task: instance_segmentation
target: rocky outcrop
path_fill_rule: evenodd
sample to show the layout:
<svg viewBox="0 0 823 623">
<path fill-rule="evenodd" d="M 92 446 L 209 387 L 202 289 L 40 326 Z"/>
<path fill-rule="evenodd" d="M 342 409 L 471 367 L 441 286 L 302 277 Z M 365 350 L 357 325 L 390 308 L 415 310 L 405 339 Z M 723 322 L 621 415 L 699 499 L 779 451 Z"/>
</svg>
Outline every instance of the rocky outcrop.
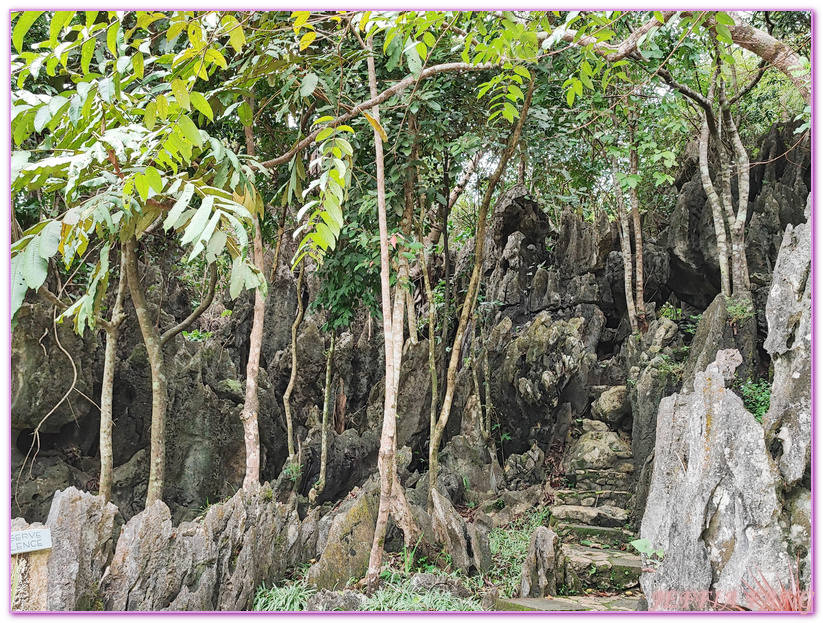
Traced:
<svg viewBox="0 0 823 623">
<path fill-rule="evenodd" d="M 343 611 L 350 612 L 359 610 L 366 604 L 367 600 L 366 596 L 362 593 L 351 590 L 346 590 L 338 592 L 322 589 L 308 598 L 305 607 L 305 611 Z"/>
<path fill-rule="evenodd" d="M 211 506 L 203 517 L 173 527 L 170 510 L 163 502 L 157 502 L 125 524 L 117 544 L 108 575 L 103 582 L 103 600 L 107 610 L 244 610 L 250 608 L 257 587 L 264 582 L 270 584 L 280 579 L 288 568 L 302 562 L 314 553 L 303 548 L 300 521 L 294 504 L 280 504 L 273 501 L 271 488 L 265 485 L 239 491 L 225 503 Z"/>
<path fill-rule="evenodd" d="M 762 420 L 768 443 L 778 442 L 782 448 L 776 459 L 786 486 L 794 485 L 808 472 L 810 464 L 811 439 L 811 228 L 807 223 L 795 227 L 789 226 L 786 231 L 777 261 L 766 307 L 769 332 L 764 347 L 772 358 L 774 373 L 769 410 Z"/>
<path fill-rule="evenodd" d="M 52 548 L 35 554 L 36 558 L 45 559 L 45 565 L 31 564 L 27 566 L 29 571 L 19 591 L 28 597 L 20 603 L 21 609 L 40 609 L 52 611 L 76 611 L 101 610 L 103 606 L 99 589 L 100 579 L 112 558 L 115 543 L 122 520 L 117 513 L 117 508 L 111 503 L 105 504 L 101 498 L 73 488 L 55 492 L 53 501 L 46 524 L 51 533 Z M 39 523 L 30 525 L 20 518 L 14 518 L 11 526 L 13 531 L 42 527 Z M 31 559 L 33 555 L 24 555 L 23 558 Z M 36 569 L 36 576 L 30 573 Z"/>
<path fill-rule="evenodd" d="M 345 501 L 334 515 L 327 536 L 322 543 L 318 542 L 319 559 L 308 571 L 306 578 L 308 584 L 319 589 L 336 590 L 345 587 L 350 578 L 363 577 L 367 571 L 370 551 L 370 545 L 373 538 L 379 502 L 379 483 L 373 476 L 360 490 L 354 498 Z"/>
<path fill-rule="evenodd" d="M 715 362 L 695 376 L 694 391 L 663 398 L 658 415 L 658 433 L 651 484 L 640 534 L 649 541 L 653 550 L 662 549 L 664 556 L 654 573 L 643 574 L 641 583 L 651 610 L 670 608 L 661 596 L 688 591 L 713 591 L 727 597 L 735 593 L 738 605 L 748 606 L 742 587 L 744 581 L 752 585 L 761 572 L 771 586 L 788 586 L 791 566 L 784 529 L 781 525 L 780 478 L 766 447 L 761 427 L 736 395 L 726 388 L 742 358 L 736 351 L 720 351 Z M 674 609 L 695 608 L 697 604 L 677 604 Z"/>
<path fill-rule="evenodd" d="M 552 530 L 540 525 L 531 536 L 527 553 L 522 568 L 520 597 L 543 597 L 554 596 L 558 594 L 558 587 L 562 587 L 565 579 L 565 558 L 562 552 L 560 539 Z"/>
<path fill-rule="evenodd" d="M 473 573 L 483 573 L 489 569 L 491 562 L 491 555 L 488 542 L 488 533 L 483 525 L 478 523 L 467 523 L 454 508 L 447 498 L 443 496 L 435 489 L 432 493 L 432 504 L 431 521 L 432 529 L 435 540 L 443 546 L 444 550 L 451 558 L 453 566 L 467 574 Z"/>
</svg>

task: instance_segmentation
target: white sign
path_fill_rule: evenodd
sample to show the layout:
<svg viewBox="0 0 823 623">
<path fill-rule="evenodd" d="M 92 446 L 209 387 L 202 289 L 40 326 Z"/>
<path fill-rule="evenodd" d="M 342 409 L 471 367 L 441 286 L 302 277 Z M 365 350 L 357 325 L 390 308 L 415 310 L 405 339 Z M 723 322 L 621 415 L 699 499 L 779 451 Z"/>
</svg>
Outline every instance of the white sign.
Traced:
<svg viewBox="0 0 823 623">
<path fill-rule="evenodd" d="M 11 555 L 46 549 L 50 549 L 52 545 L 50 530 L 46 529 L 32 529 L 24 531 L 11 532 Z"/>
</svg>

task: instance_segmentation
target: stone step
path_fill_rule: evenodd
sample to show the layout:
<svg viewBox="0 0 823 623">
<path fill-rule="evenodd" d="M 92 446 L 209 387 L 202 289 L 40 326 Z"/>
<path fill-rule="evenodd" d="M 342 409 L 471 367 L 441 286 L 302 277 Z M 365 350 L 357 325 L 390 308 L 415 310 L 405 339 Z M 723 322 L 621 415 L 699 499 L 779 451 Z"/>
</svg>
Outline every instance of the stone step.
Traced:
<svg viewBox="0 0 823 623">
<path fill-rule="evenodd" d="M 582 586 L 607 591 L 621 591 L 638 587 L 642 566 L 641 557 L 626 551 L 594 548 L 575 544 L 563 544 L 563 551 L 567 558 L 568 566 L 577 576 Z"/>
<path fill-rule="evenodd" d="M 575 611 L 635 611 L 638 601 L 638 597 L 622 596 L 610 596 L 606 597 L 594 596 L 566 596 L 562 597 L 532 598 L 515 598 L 498 600 L 495 610 L 502 611 L 547 611 L 552 612 Z"/>
<path fill-rule="evenodd" d="M 635 539 L 636 535 L 630 531 L 618 528 L 608 527 L 601 527 L 582 524 L 575 524 L 558 521 L 553 527 L 556 533 L 567 543 L 569 540 L 580 541 L 588 540 L 601 545 L 612 547 L 619 547 Z"/>
<path fill-rule="evenodd" d="M 632 494 L 630 491 L 620 490 L 596 490 L 574 489 L 562 489 L 554 491 L 555 501 L 558 504 L 567 505 L 590 506 L 613 506 L 626 509 Z"/>
<path fill-rule="evenodd" d="M 552 516 L 557 520 L 593 526 L 618 528 L 624 526 L 628 520 L 628 515 L 625 510 L 612 506 L 602 506 L 596 507 L 576 505 L 558 505 L 551 508 Z"/>
<path fill-rule="evenodd" d="M 609 489 L 614 490 L 630 490 L 633 479 L 632 471 L 633 467 L 630 463 L 625 463 L 620 470 L 587 470 L 579 469 L 567 474 L 566 477 L 571 483 L 573 488 L 592 491 Z"/>
</svg>

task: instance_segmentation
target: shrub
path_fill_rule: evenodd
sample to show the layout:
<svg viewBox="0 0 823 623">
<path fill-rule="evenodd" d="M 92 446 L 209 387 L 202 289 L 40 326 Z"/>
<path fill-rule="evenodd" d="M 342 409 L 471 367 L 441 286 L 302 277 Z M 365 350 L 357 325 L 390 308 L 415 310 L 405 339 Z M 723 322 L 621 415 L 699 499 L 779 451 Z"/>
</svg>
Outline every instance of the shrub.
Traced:
<svg viewBox="0 0 823 623">
<path fill-rule="evenodd" d="M 746 382 L 738 385 L 739 391 L 743 400 L 745 408 L 752 413 L 757 421 L 761 424 L 763 418 L 770 406 L 770 401 L 771 385 L 767 380 L 763 379 L 756 381 L 750 379 Z"/>
</svg>

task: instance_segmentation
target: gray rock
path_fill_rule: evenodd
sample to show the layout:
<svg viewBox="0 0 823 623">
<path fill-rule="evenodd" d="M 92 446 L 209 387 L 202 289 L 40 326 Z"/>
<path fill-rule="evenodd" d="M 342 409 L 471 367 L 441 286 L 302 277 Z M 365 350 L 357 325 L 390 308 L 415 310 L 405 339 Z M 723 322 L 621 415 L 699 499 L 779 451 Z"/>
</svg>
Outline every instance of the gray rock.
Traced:
<svg viewBox="0 0 823 623">
<path fill-rule="evenodd" d="M 755 575 L 760 573 L 775 587 L 778 581 L 788 587 L 791 562 L 785 536 L 779 524 L 782 509 L 778 493 L 781 487 L 779 473 L 769 457 L 761 428 L 734 393 L 726 389 L 720 364 L 714 363 L 695 376 L 694 392 L 663 398 L 658 416 L 658 434 L 650 489 L 639 535 L 650 542 L 652 548 L 664 550 L 664 558 L 654 573 L 642 574 L 641 583 L 651 610 L 671 608 L 659 600 L 668 591 L 718 591 L 727 595 L 736 591 L 739 605 L 750 606 L 740 589 L 744 581 L 753 584 Z"/>
<path fill-rule="evenodd" d="M 625 385 L 611 387 L 600 395 L 600 397 L 592 404 L 592 412 L 593 418 L 605 422 L 612 424 L 618 424 L 623 418 L 631 413 L 631 408 L 627 394 L 627 389 Z"/>
<path fill-rule="evenodd" d="M 604 527 L 621 527 L 625 525 L 628 517 L 626 511 L 620 508 L 606 505 L 594 507 L 571 505 L 559 505 L 552 508 L 552 516 L 556 519 L 577 524 L 583 524 Z"/>
<path fill-rule="evenodd" d="M 163 502 L 157 502 L 127 522 L 120 535 L 108 575 L 102 586 L 107 610 L 245 610 L 250 608 L 257 587 L 263 583 L 271 584 L 281 579 L 287 569 L 301 562 L 313 553 L 302 550 L 301 525 L 294 504 L 281 504 L 273 501 L 271 487 L 265 485 L 239 491 L 227 502 L 210 506 L 204 517 L 173 527 L 170 510 Z"/>
<path fill-rule="evenodd" d="M 545 597 L 557 595 L 558 585 L 562 586 L 565 575 L 564 568 L 565 558 L 562 553 L 560 538 L 551 530 L 543 526 L 539 526 L 532 535 L 521 573 L 521 582 L 520 597 Z"/>
<path fill-rule="evenodd" d="M 782 445 L 782 454 L 776 459 L 787 487 L 799 481 L 809 469 L 811 454 L 811 292 L 811 228 L 807 223 L 794 227 L 787 228 L 776 264 L 766 308 L 769 332 L 763 347 L 771 355 L 774 368 L 770 407 L 763 419 L 768 444 L 775 440 Z"/>
<path fill-rule="evenodd" d="M 339 592 L 322 589 L 308 598 L 305 607 L 305 611 L 345 611 L 350 612 L 359 610 L 365 605 L 368 600 L 364 594 L 351 590 L 346 590 Z"/>
<path fill-rule="evenodd" d="M 435 489 L 432 493 L 433 503 L 431 518 L 432 529 L 436 541 L 442 545 L 446 553 L 450 555 L 453 566 L 467 574 L 486 571 L 491 558 L 487 534 L 483 531 L 476 529 L 470 530 L 465 521 L 455 509 L 450 502 Z"/>
<path fill-rule="evenodd" d="M 595 470 L 604 470 L 609 469 L 622 470 L 621 466 L 632 458 L 631 450 L 624 440 L 615 432 L 607 431 L 593 431 L 582 434 L 569 451 L 569 455 L 564 462 L 567 473 L 576 469 Z"/>
<path fill-rule="evenodd" d="M 310 568 L 305 578 L 308 584 L 319 589 L 335 590 L 345 586 L 350 579 L 363 577 L 367 571 L 370 551 L 370 545 L 373 538 L 379 502 L 379 483 L 376 477 L 372 477 L 360 490 L 355 497 L 343 503 L 335 514 L 329 529 L 328 536 L 322 546 L 318 541 L 319 560 Z"/>
<path fill-rule="evenodd" d="M 450 594 L 456 597 L 465 598 L 471 596 L 471 593 L 457 578 L 429 573 L 417 573 L 412 576 L 409 585 L 409 589 L 415 592 L 422 593 L 437 590 Z"/>
<path fill-rule="evenodd" d="M 98 610 L 102 604 L 99 589 L 99 583 L 105 569 L 111 561 L 119 527 L 116 507 L 111 503 L 104 503 L 103 498 L 72 488 L 55 493 L 46 525 L 50 528 L 53 546 L 48 560 L 49 574 L 49 610 Z"/>
</svg>

